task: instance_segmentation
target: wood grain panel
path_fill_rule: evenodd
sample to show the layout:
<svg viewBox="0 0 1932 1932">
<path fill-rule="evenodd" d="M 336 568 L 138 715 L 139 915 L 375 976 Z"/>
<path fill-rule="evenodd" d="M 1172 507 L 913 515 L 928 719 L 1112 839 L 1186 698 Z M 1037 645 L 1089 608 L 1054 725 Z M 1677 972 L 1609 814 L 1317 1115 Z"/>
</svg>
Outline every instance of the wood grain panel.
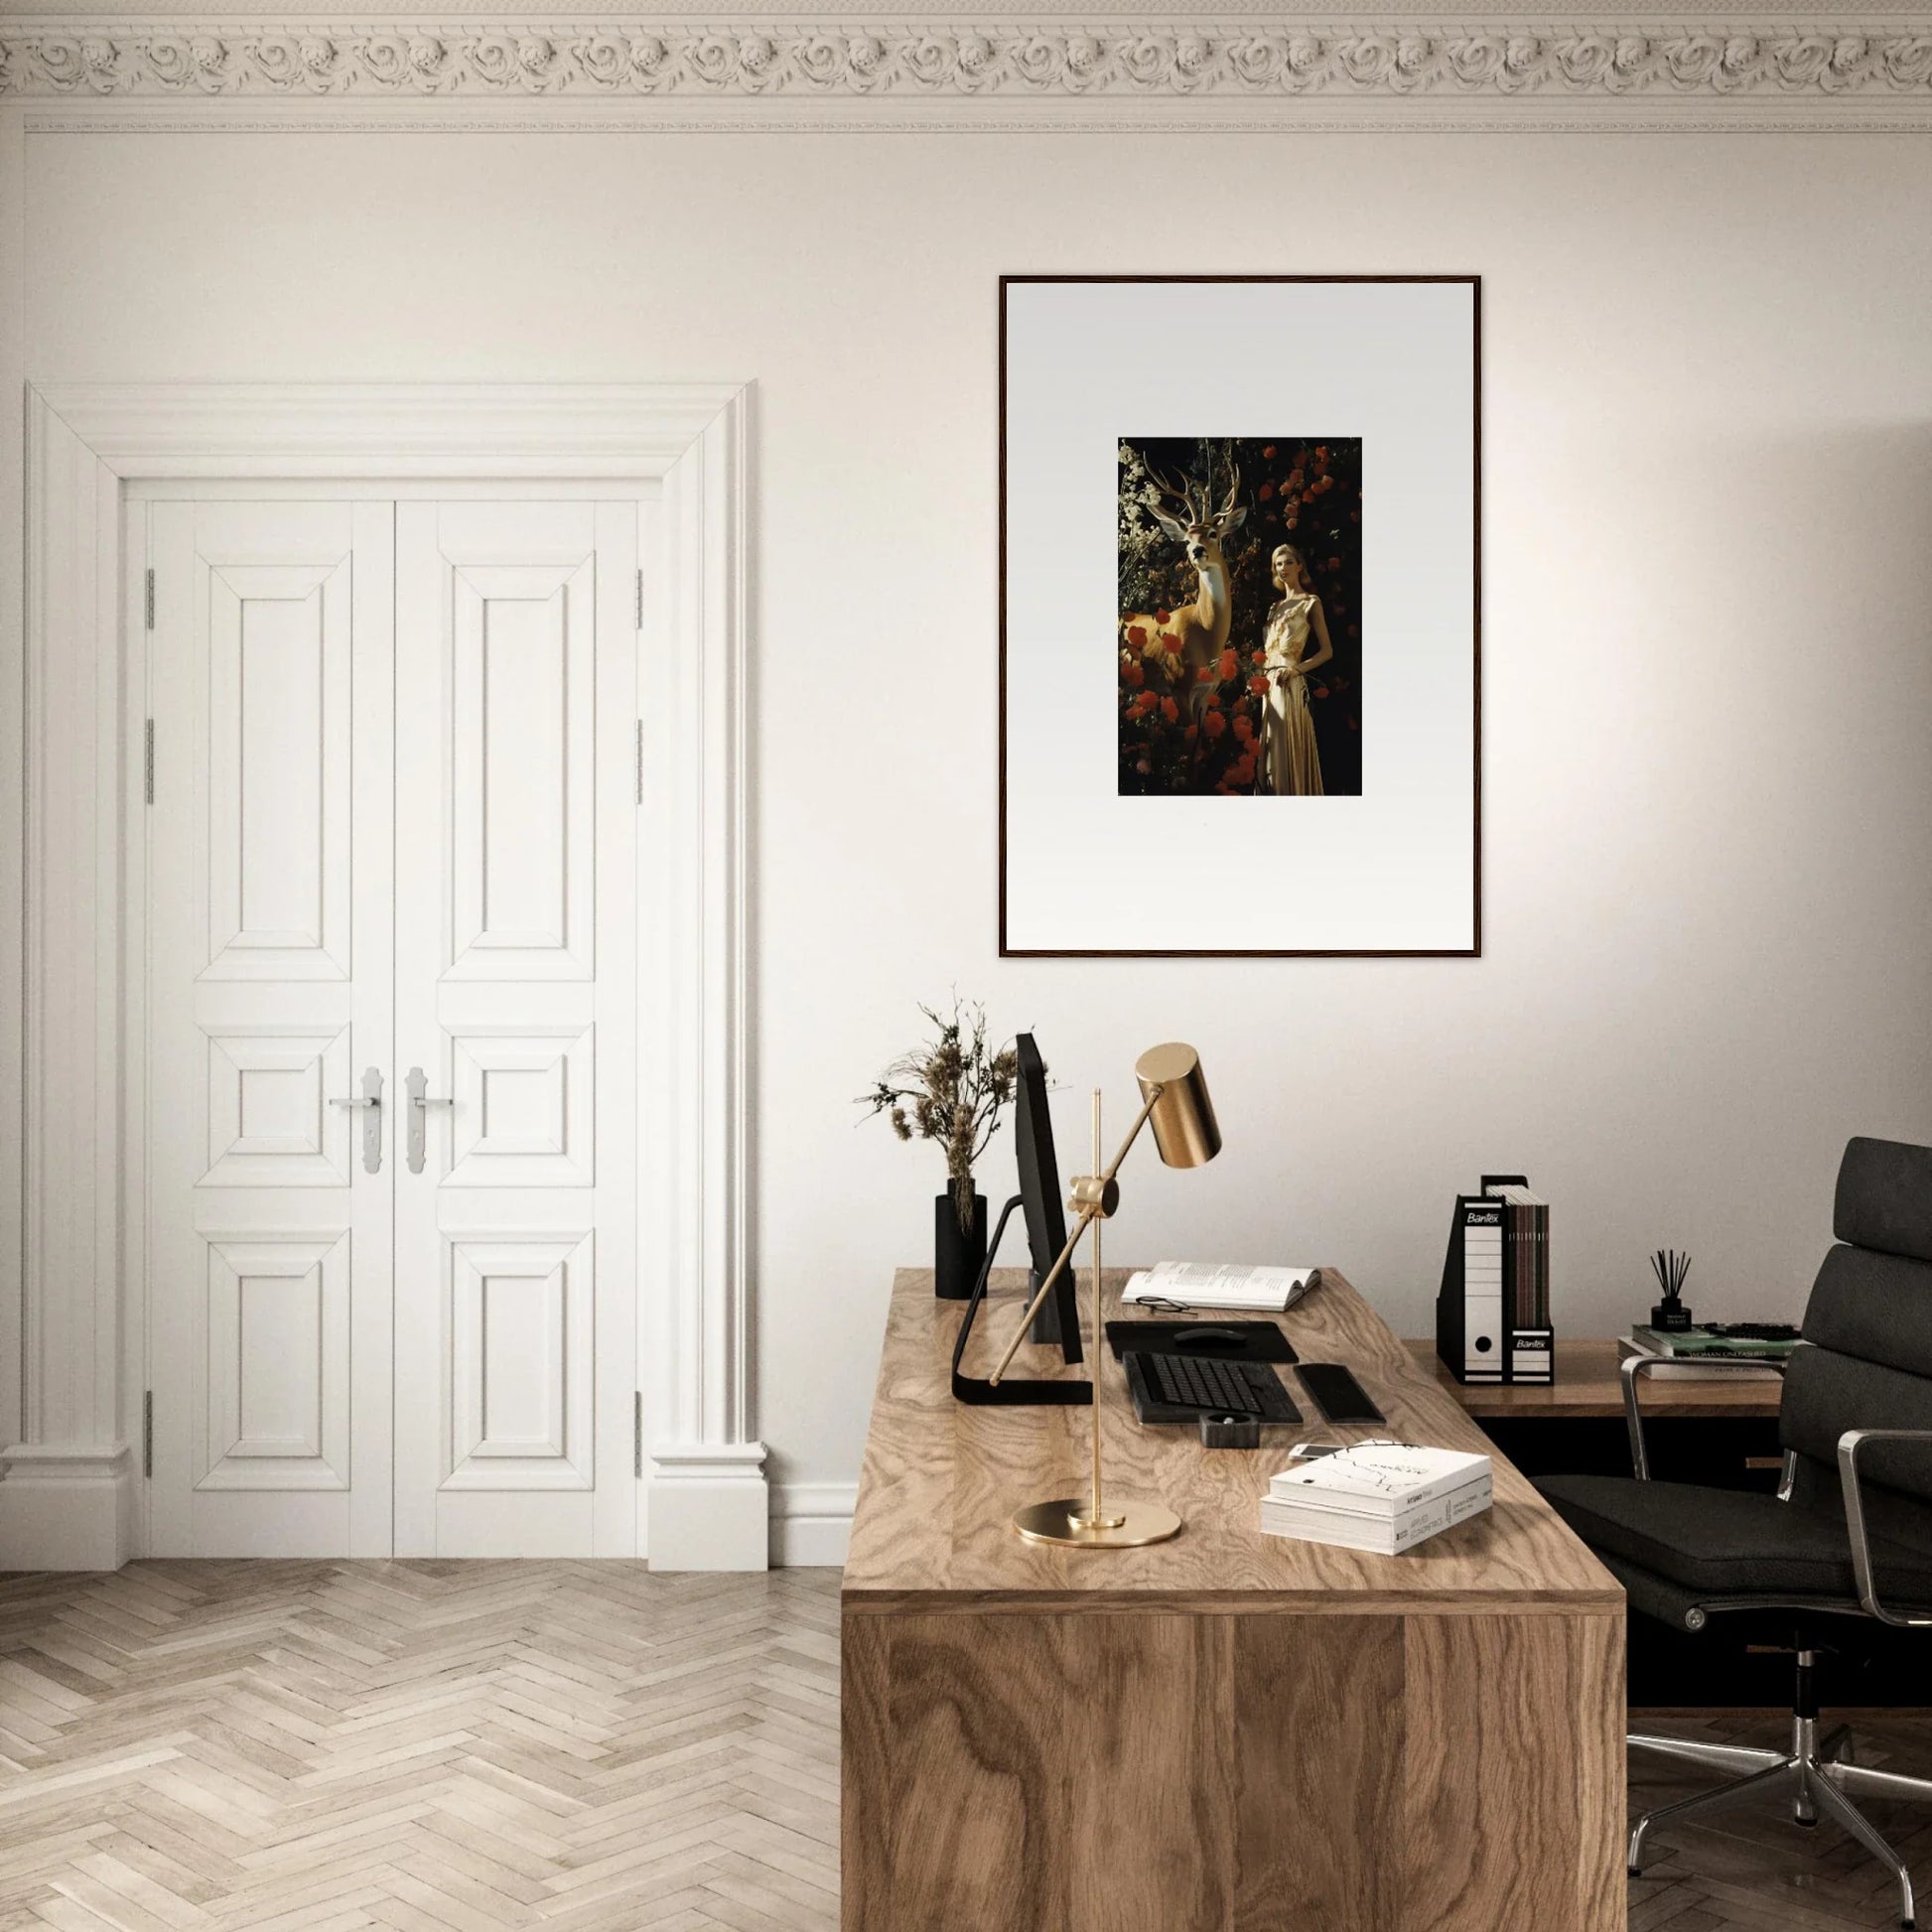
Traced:
<svg viewBox="0 0 1932 1932">
<path fill-rule="evenodd" d="M 1398 1843 L 1402 1823 L 1405 1667 L 1403 1620 L 1397 1617 L 1305 1617 L 1265 1615 L 1224 1619 L 1233 1634 L 1228 1700 L 1239 1780 L 1233 1870 L 1236 1890 L 1232 1932 L 1289 1932 L 1289 1928 L 1319 1927 L 1322 1932 L 1386 1932 L 1400 1922 L 1402 1861 L 1388 1854 Z"/>
<path fill-rule="evenodd" d="M 1403 1833 L 1404 1894 L 1400 1926 L 1419 1932 L 1465 1926 L 1489 1932 L 1545 1932 L 1557 1926 L 1599 1932 L 1622 1927 L 1624 1906 L 1615 1824 L 1624 1815 L 1621 1722 L 1605 1722 L 1622 1712 L 1623 1627 L 1621 1618 L 1589 1616 L 1538 1618 L 1495 1615 L 1405 1619 L 1407 1728 Z"/>
<path fill-rule="evenodd" d="M 1069 1863 L 1070 1924 L 1084 1932 L 1225 1932 L 1233 1891 L 1232 1830 L 1239 1776 L 1230 1619 L 1166 1615 L 1056 1616 L 1065 1673 L 1066 1831 L 1059 1855 Z M 1014 1619 L 983 1619 L 998 1631 L 1013 1627 Z"/>
<path fill-rule="evenodd" d="M 892 1809 L 887 1924 L 896 1932 L 957 1932 L 957 1928 L 1041 1927 L 1067 1925 L 1066 1781 L 1075 1770 L 1065 1746 L 1066 1668 L 1056 1620 L 939 1616 L 895 1620 L 890 1640 L 888 1705 Z"/>
<path fill-rule="evenodd" d="M 1377 1431 L 1282 1430 L 1259 1451 L 1206 1452 L 1188 1431 L 1140 1427 L 1112 1356 L 1102 1365 L 1103 1436 L 1109 1482 L 1121 1492 L 1164 1500 L 1186 1524 L 1178 1539 L 1147 1550 L 1096 1554 L 1024 1544 L 1008 1527 L 1013 1510 L 1027 1501 L 1077 1492 L 1084 1480 L 1088 1420 L 1084 1409 L 967 1408 L 952 1399 L 947 1368 L 962 1305 L 934 1301 L 929 1271 L 901 1270 L 896 1281 L 845 1579 L 845 1605 L 854 1612 L 972 1607 L 1013 1612 L 1038 1609 L 1292 1608 L 1312 1613 L 1358 1614 L 1369 1609 L 1494 1610 L 1500 1602 L 1558 1610 L 1620 1606 L 1621 1589 L 1519 1472 L 1496 1456 L 1494 1509 L 1398 1559 L 1259 1535 L 1258 1498 L 1296 1441 L 1380 1434 L 1495 1454 L 1494 1447 L 1338 1272 L 1324 1270 L 1324 1286 L 1281 1320 L 1302 1359 L 1347 1361 L 1389 1418 Z M 983 1373 L 1017 1318 L 1024 1274 L 1000 1270 L 971 1365 Z M 1054 1353 L 1028 1347 L 1019 1358 L 1022 1373 L 1067 1374 Z M 1109 1272 L 1108 1312 L 1115 1315 L 1125 1274 Z"/>
<path fill-rule="evenodd" d="M 841 1633 L 841 1932 L 891 1932 L 891 1803 L 890 1637 L 895 1625 L 886 1619 L 843 1617 Z"/>
</svg>

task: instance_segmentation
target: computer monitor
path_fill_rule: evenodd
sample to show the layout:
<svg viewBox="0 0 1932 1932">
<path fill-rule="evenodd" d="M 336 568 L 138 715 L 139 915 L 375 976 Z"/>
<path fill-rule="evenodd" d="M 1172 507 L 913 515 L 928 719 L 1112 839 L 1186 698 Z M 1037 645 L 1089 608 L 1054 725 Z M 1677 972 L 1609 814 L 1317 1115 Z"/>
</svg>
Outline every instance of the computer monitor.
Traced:
<svg viewBox="0 0 1932 1932">
<path fill-rule="evenodd" d="M 1031 1255 L 1030 1300 L 1065 1245 L 1066 1230 L 1050 1113 L 1045 1065 L 1032 1034 L 1017 1035 L 1016 1152 L 1021 1193 Z M 1077 1315 L 1075 1270 L 1070 1264 L 1034 1322 L 1031 1339 L 1039 1344 L 1060 1344 L 1065 1362 L 1072 1364 L 1084 1359 Z"/>
<path fill-rule="evenodd" d="M 983 1270 L 963 1312 L 951 1361 L 954 1397 L 966 1403 L 1014 1405 L 1078 1405 L 1093 1400 L 1089 1381 L 1049 1381 L 1006 1375 L 998 1384 L 964 1373 L 962 1365 L 1005 1228 L 1016 1209 L 1022 1210 L 1027 1227 L 1031 1259 L 1029 1303 L 1065 1245 L 1066 1232 L 1049 1107 L 1045 1067 L 1032 1035 L 1017 1035 L 1016 1156 L 1021 1190 L 1003 1206 Z M 1029 1335 L 1033 1341 L 1058 1345 L 1064 1362 L 1075 1365 L 1083 1360 L 1073 1267 L 1067 1266 L 1044 1303 Z"/>
</svg>

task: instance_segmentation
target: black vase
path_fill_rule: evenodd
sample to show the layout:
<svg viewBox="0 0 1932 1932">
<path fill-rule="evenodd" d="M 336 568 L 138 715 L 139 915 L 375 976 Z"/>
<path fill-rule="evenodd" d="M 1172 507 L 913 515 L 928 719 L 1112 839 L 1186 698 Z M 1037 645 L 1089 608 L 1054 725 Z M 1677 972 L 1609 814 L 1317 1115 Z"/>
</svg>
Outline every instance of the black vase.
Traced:
<svg viewBox="0 0 1932 1932">
<path fill-rule="evenodd" d="M 986 1258 L 988 1238 L 988 1202 L 976 1187 L 972 1195 L 971 1232 L 962 1230 L 954 1193 L 950 1186 L 935 1199 L 935 1296 L 940 1299 L 968 1300 Z"/>
</svg>

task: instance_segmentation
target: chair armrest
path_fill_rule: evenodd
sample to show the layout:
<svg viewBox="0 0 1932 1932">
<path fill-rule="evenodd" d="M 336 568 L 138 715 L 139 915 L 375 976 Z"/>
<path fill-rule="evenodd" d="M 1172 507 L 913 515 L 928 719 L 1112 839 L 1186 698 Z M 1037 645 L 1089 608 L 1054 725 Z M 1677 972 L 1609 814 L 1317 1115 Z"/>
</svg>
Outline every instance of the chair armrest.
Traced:
<svg viewBox="0 0 1932 1932">
<path fill-rule="evenodd" d="M 1932 1430 L 1886 1429 L 1853 1430 L 1846 1432 L 1839 1441 L 1838 1455 L 1848 1532 L 1857 1588 L 1863 1609 L 1874 1618 L 1894 1626 L 1932 1626 L 1932 1612 L 1915 1614 L 1889 1609 L 1879 1602 L 1872 1571 L 1858 1462 L 1860 1449 L 1870 1443 L 1905 1442 L 1932 1445 Z"/>
<path fill-rule="evenodd" d="M 1674 1358 L 1651 1355 L 1625 1357 L 1619 1368 L 1623 1388 L 1625 1412 L 1634 1475 L 1640 1481 L 1650 1477 L 1638 1386 L 1643 1375 L 1673 1362 Z M 1743 1369 L 1771 1368 L 1782 1378 L 1787 1365 L 1784 1361 L 1734 1357 L 1700 1357 L 1696 1358 L 1699 1368 Z"/>
</svg>

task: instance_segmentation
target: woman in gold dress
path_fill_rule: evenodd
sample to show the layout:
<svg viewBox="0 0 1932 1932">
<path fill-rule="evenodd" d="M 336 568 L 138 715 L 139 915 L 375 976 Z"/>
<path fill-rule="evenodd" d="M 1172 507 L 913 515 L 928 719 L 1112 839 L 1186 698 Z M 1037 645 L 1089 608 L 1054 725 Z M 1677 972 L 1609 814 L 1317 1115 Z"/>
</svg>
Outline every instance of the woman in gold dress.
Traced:
<svg viewBox="0 0 1932 1932">
<path fill-rule="evenodd" d="M 1332 657 L 1333 650 L 1319 597 L 1310 588 L 1305 558 L 1293 545 L 1285 544 L 1275 550 L 1272 560 L 1273 581 L 1283 596 L 1270 610 L 1265 632 L 1264 665 L 1269 686 L 1264 731 L 1269 788 L 1277 795 L 1322 795 L 1323 788 L 1306 675 Z M 1312 636 L 1316 648 L 1304 655 Z"/>
</svg>

